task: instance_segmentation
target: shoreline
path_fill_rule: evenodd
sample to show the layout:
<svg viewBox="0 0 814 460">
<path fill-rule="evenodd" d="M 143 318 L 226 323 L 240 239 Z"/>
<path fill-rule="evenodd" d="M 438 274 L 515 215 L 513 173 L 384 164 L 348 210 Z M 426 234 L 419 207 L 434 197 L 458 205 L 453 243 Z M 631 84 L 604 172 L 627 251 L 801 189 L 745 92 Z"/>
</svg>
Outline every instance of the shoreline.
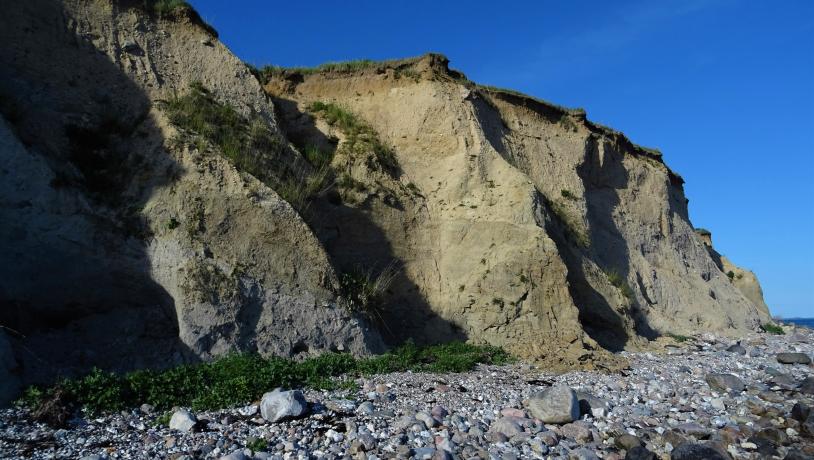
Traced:
<svg viewBox="0 0 814 460">
<path fill-rule="evenodd" d="M 480 365 L 476 370 L 457 374 L 399 372 L 358 379 L 359 389 L 331 391 L 303 390 L 310 413 L 300 418 L 272 423 L 262 419 L 258 406 L 194 413 L 195 425 L 187 432 L 151 426 L 161 415 L 147 407 L 81 420 L 69 429 L 58 430 L 30 422 L 26 409 L 8 409 L 0 412 L 0 457 L 7 458 L 122 458 L 276 458 L 537 458 L 621 459 L 626 458 L 677 458 L 688 445 L 711 449 L 723 458 L 804 458 L 814 455 L 814 434 L 808 431 L 814 418 L 799 420 L 802 406 L 814 407 L 813 365 L 778 363 L 776 353 L 793 352 L 814 355 L 814 330 L 790 326 L 786 335 L 752 334 L 737 342 L 705 334 L 686 342 L 667 345 L 664 352 L 621 352 L 631 367 L 620 373 L 577 371 L 556 375 L 528 364 Z M 557 384 L 574 389 L 579 399 L 580 419 L 569 423 L 543 423 L 534 416 L 530 399 Z M 742 392 L 713 389 L 710 374 L 727 374 L 746 386 Z"/>
</svg>

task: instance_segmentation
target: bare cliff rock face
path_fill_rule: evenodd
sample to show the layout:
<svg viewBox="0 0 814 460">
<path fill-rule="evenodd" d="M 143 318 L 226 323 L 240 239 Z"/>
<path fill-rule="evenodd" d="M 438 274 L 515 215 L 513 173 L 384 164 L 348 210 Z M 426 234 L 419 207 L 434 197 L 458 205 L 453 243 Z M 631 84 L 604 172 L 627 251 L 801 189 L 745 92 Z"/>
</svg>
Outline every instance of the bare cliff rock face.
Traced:
<svg viewBox="0 0 814 460">
<path fill-rule="evenodd" d="M 294 357 L 336 349 L 362 355 L 410 339 L 422 344 L 461 339 L 502 346 L 516 355 L 557 368 L 618 366 L 612 351 L 641 347 L 658 334 L 711 331 L 735 335 L 757 327 L 769 318 L 755 275 L 734 267 L 702 241 L 689 222 L 681 178 L 664 164 L 658 152 L 636 146 L 619 133 L 589 122 L 582 111 L 564 109 L 517 93 L 478 86 L 449 68 L 441 55 L 353 67 L 332 66 L 319 71 L 253 72 L 235 57 L 189 7 L 159 13 L 134 0 L 33 0 L 6 6 L 0 22 L 0 270 L 0 404 L 26 384 L 84 372 L 94 366 L 119 371 L 210 359 L 236 350 Z M 285 165 L 306 182 L 322 173 L 328 180 L 301 201 L 263 177 L 237 168 L 222 148 L 172 123 L 166 102 L 197 87 L 283 141 L 265 165 Z M 383 295 L 360 316 L 349 282 L 379 277 Z"/>
<path fill-rule="evenodd" d="M 357 70 L 334 66 L 315 71 L 276 71 L 267 75 L 266 90 L 274 96 L 281 124 L 292 140 L 301 145 L 334 146 L 341 153 L 348 140 L 340 125 L 313 108 L 332 103 L 363 119 L 394 152 L 400 171 L 385 180 L 373 169 L 335 157 L 332 165 L 339 175 L 350 175 L 352 187 L 340 180 L 340 199 L 325 199 L 316 204 L 312 225 L 337 265 L 379 267 L 395 262 L 402 267 L 402 277 L 392 286 L 388 312 L 383 312 L 384 336 L 397 341 L 409 336 L 429 343 L 454 336 L 503 346 L 522 356 L 565 365 L 586 364 L 599 345 L 611 350 L 635 347 L 658 334 L 709 331 L 732 334 L 754 329 L 769 318 L 765 308 L 735 286 L 708 252 L 689 221 L 681 178 L 664 164 L 659 152 L 634 145 L 621 134 L 589 122 L 582 111 L 565 109 L 513 92 L 478 86 L 447 67 L 446 59 L 436 54 L 420 58 L 369 65 Z"/>
<path fill-rule="evenodd" d="M 273 191 L 249 175 L 241 174 L 223 157 L 181 142 L 159 103 L 199 81 L 240 113 L 258 116 L 276 131 L 273 107 L 254 76 L 189 10 L 162 19 L 140 7 L 141 2 L 35 0 L 6 5 L 0 23 L 0 93 L 3 119 L 0 123 L 0 322 L 4 332 L 0 349 L 0 380 L 4 381 L 3 400 L 19 385 L 88 370 L 92 366 L 118 370 L 165 366 L 208 358 L 239 350 L 288 356 L 334 349 L 363 354 L 383 349 L 378 334 L 337 304 L 337 276 L 323 247 L 294 209 Z"/>
</svg>

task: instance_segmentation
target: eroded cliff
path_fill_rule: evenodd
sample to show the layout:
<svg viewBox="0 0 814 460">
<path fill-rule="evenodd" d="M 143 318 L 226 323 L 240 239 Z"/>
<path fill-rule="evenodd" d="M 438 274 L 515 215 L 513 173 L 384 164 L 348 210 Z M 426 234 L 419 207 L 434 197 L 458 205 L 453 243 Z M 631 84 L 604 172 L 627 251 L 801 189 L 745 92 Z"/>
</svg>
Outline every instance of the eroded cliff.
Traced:
<svg viewBox="0 0 814 460">
<path fill-rule="evenodd" d="M 517 355 L 554 367 L 613 367 L 619 362 L 609 351 L 640 347 L 659 334 L 713 331 L 732 335 L 757 327 L 769 318 L 757 280 L 708 249 L 689 221 L 681 178 L 664 164 L 659 152 L 636 146 L 619 133 L 587 121 L 584 111 L 566 109 L 509 91 L 479 86 L 449 68 L 445 57 L 433 54 L 407 60 L 317 69 L 253 71 L 233 56 L 195 12 L 186 7 L 163 13 L 149 8 L 152 2 L 99 0 L 37 0 L 14 3 L 0 19 L 0 162 L 0 307 L 0 373 L 6 398 L 24 384 L 85 371 L 94 366 L 116 370 L 166 366 L 242 351 L 291 356 L 339 349 L 361 355 L 409 339 L 425 344 L 457 339 L 503 346 Z M 248 124 L 237 148 L 174 116 L 168 108 L 184 94 L 196 94 L 235 124 Z M 263 148 L 245 150 L 244 136 L 254 140 L 255 130 L 262 134 Z"/>
</svg>

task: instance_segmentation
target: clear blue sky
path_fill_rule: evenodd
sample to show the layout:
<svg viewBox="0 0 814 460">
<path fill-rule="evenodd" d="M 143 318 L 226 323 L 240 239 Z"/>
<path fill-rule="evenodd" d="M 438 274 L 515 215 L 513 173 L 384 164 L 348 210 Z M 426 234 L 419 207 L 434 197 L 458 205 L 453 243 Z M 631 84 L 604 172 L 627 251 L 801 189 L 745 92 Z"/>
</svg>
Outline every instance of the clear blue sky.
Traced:
<svg viewBox="0 0 814 460">
<path fill-rule="evenodd" d="M 667 163 L 684 177 L 693 224 L 712 230 L 715 247 L 737 264 L 754 270 L 763 284 L 765 297 L 774 315 L 814 317 L 814 39 L 814 1 L 751 1 L 719 0 L 562 2 L 558 1 L 481 2 L 399 1 L 303 2 L 191 0 L 203 17 L 217 28 L 223 41 L 241 58 L 250 63 L 290 66 L 363 58 L 382 59 L 412 56 L 435 50 L 449 56 L 452 65 L 477 82 L 515 89 L 562 105 L 586 108 L 589 118 L 625 132 L 634 142 L 662 149 Z"/>
</svg>

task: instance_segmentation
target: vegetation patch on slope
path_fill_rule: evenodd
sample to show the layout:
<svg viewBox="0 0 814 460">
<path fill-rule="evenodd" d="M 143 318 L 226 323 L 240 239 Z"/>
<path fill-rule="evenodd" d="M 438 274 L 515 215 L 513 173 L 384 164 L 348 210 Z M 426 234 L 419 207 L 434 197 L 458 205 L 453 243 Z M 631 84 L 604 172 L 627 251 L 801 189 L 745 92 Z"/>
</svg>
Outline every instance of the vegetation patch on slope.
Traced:
<svg viewBox="0 0 814 460">
<path fill-rule="evenodd" d="M 199 150 L 206 151 L 210 145 L 233 163 L 237 169 L 253 176 L 275 190 L 297 210 L 302 211 L 310 200 L 326 188 L 329 182 L 329 168 L 324 164 L 314 168 L 303 168 L 281 162 L 281 153 L 286 147 L 286 141 L 278 134 L 272 131 L 260 117 L 250 119 L 244 118 L 232 106 L 218 102 L 202 84 L 193 82 L 187 94 L 166 101 L 165 110 L 171 122 L 177 126 L 192 133 L 192 139 Z"/>
<path fill-rule="evenodd" d="M 364 158 L 368 167 L 374 170 L 381 170 L 393 176 L 397 175 L 399 167 L 395 156 L 392 150 L 381 142 L 375 130 L 348 110 L 336 104 L 317 101 L 309 105 L 307 109 L 311 112 L 320 114 L 328 124 L 335 126 L 345 134 L 345 141 L 340 148 L 351 156 Z"/>
<path fill-rule="evenodd" d="M 352 376 L 406 371 L 431 372 L 462 372 L 470 370 L 480 363 L 501 364 L 509 362 L 510 356 L 499 348 L 456 342 L 420 348 L 410 342 L 383 355 L 360 359 L 348 354 L 328 353 L 301 361 L 276 357 L 265 358 L 251 354 L 232 355 L 209 363 L 186 365 L 162 371 L 142 370 L 120 375 L 95 369 L 85 377 L 63 381 L 50 388 L 30 387 L 18 403 L 34 410 L 58 394 L 64 400 L 94 413 L 121 410 L 147 403 L 162 411 L 177 406 L 191 407 L 196 410 L 219 409 L 258 400 L 264 393 L 276 387 L 307 387 L 323 389 L 337 388 L 344 383 L 336 378 L 343 375 Z"/>
</svg>

